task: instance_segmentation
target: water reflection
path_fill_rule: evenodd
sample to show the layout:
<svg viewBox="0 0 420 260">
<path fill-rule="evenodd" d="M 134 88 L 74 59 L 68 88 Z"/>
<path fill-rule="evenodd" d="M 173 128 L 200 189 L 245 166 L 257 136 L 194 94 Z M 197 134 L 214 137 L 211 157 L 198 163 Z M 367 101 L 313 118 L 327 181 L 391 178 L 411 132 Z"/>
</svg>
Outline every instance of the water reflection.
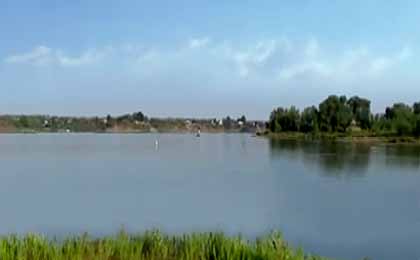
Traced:
<svg viewBox="0 0 420 260">
<path fill-rule="evenodd" d="M 387 166 L 394 167 L 410 167 L 413 169 L 420 169 L 420 147 L 416 145 L 393 145 L 391 146 L 384 146 L 385 158 L 385 162 Z"/>
<path fill-rule="evenodd" d="M 420 168 L 420 146 L 410 145 L 385 145 L 357 144 L 337 142 L 323 142 L 319 141 L 315 142 L 308 141 L 286 140 L 279 140 L 269 139 L 270 155 L 272 160 L 287 160 L 293 162 L 302 162 L 305 166 L 322 175 L 339 177 L 344 176 L 356 177 L 365 175 L 368 171 L 368 167 L 384 162 L 386 166 L 401 169 L 411 170 Z"/>
</svg>

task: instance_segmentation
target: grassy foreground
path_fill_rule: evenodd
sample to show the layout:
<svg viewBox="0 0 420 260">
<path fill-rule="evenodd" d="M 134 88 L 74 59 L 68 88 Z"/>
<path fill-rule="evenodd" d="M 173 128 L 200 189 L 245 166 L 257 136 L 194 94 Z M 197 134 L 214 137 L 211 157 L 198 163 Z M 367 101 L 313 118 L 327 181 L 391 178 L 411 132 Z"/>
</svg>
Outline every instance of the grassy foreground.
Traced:
<svg viewBox="0 0 420 260">
<path fill-rule="evenodd" d="M 192 260 L 199 259 L 245 259 L 308 260 L 320 260 L 324 258 L 305 255 L 301 250 L 295 250 L 288 246 L 279 234 L 275 233 L 252 242 L 239 237 L 230 238 L 220 233 L 205 233 L 177 236 L 168 236 L 155 231 L 137 235 L 131 235 L 121 232 L 115 236 L 99 238 L 91 238 L 87 235 L 69 238 L 62 241 L 47 239 L 39 235 L 27 235 L 23 237 L 13 235 L 0 238 L 0 260 L 23 259 L 37 260 L 42 259 L 66 259 L 70 260 L 84 259 L 88 260 L 101 259 L 117 260 L 128 259 L 149 259 L 164 260 L 169 259 L 173 260 L 178 259 Z"/>
</svg>

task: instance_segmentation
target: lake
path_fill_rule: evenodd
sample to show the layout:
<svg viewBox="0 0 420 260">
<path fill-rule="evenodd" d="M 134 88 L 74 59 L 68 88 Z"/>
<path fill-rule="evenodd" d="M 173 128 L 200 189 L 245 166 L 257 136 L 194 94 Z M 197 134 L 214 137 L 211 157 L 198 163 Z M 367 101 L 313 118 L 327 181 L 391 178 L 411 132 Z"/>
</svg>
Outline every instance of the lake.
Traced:
<svg viewBox="0 0 420 260">
<path fill-rule="evenodd" d="M 178 233 L 198 231 L 223 231 L 229 234 L 242 234 L 250 238 L 279 229 L 293 246 L 302 246 L 305 251 L 340 259 L 360 259 L 367 256 L 375 260 L 420 259 L 420 147 L 286 141 L 274 141 L 245 134 L 203 134 L 200 138 L 186 134 L 41 134 L 37 135 L 0 135 L 0 180 L 0 234 L 38 232 L 53 236 L 87 232 L 98 235 L 115 233 L 121 228 L 134 232 L 157 228 L 169 233 Z"/>
</svg>

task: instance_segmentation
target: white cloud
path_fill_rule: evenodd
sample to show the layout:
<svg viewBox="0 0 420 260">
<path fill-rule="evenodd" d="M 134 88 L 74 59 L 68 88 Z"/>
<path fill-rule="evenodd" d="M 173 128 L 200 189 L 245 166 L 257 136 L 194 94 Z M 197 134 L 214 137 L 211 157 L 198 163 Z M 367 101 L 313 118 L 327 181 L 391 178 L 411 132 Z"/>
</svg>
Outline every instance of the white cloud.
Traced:
<svg viewBox="0 0 420 260">
<path fill-rule="evenodd" d="M 112 51 L 112 47 L 108 47 L 98 50 L 94 49 L 85 51 L 81 55 L 77 56 L 73 56 L 66 55 L 63 51 L 59 50 L 55 50 L 51 48 L 44 46 L 38 46 L 31 51 L 27 53 L 12 55 L 6 58 L 5 61 L 7 63 L 20 64 L 27 64 L 37 66 L 59 65 L 60 66 L 78 66 L 92 64 L 99 61 L 109 55 Z"/>
<path fill-rule="evenodd" d="M 256 46 L 255 50 L 254 57 L 251 56 L 252 58 L 255 63 L 262 63 L 264 62 L 275 52 L 276 48 L 276 41 L 272 40 L 271 41 L 265 42 L 259 42 Z"/>
<path fill-rule="evenodd" d="M 203 37 L 205 38 L 196 38 L 190 39 L 189 44 L 188 44 L 191 49 L 200 48 L 207 46 L 209 44 L 210 40 L 208 37 Z"/>
<path fill-rule="evenodd" d="M 298 79 L 332 79 L 343 82 L 362 77 L 368 77 L 377 78 L 405 62 L 413 56 L 413 51 L 408 47 L 404 47 L 393 53 L 377 53 L 366 47 L 361 47 L 337 51 L 324 47 L 314 38 L 301 42 L 293 41 L 286 38 L 260 41 L 253 44 L 244 45 L 228 43 L 213 43 L 209 46 L 210 38 L 205 37 L 188 40 L 188 48 L 175 48 L 164 51 L 155 47 L 147 48 L 132 44 L 117 46 L 111 46 L 86 50 L 77 55 L 69 55 L 59 49 L 53 49 L 46 46 L 39 46 L 27 53 L 12 55 L 5 59 L 5 63 L 26 64 L 38 66 L 47 66 L 76 67 L 107 63 L 111 66 L 127 65 L 131 71 L 141 71 L 158 78 L 160 73 L 171 73 L 171 71 L 179 71 L 180 66 L 192 71 L 201 70 L 205 73 L 223 75 L 227 77 L 238 76 L 244 78 L 257 77 L 273 81 L 279 80 L 283 82 Z M 199 52 L 192 50 L 200 48 Z"/>
<path fill-rule="evenodd" d="M 224 58 L 231 61 L 236 66 L 236 70 L 239 76 L 244 77 L 261 74 L 265 77 L 269 77 L 286 81 L 297 79 L 318 78 L 326 78 L 345 81 L 353 78 L 362 77 L 377 77 L 389 70 L 397 67 L 411 57 L 414 54 L 410 48 L 405 47 L 393 54 L 377 54 L 368 48 L 362 47 L 339 51 L 332 51 L 322 47 L 316 39 L 314 38 L 302 43 L 296 42 L 284 38 L 280 40 L 275 40 L 261 41 L 246 47 L 238 47 L 230 44 L 224 47 Z"/>
<path fill-rule="evenodd" d="M 312 75 L 324 77 L 328 77 L 332 75 L 332 71 L 330 67 L 327 65 L 319 62 L 313 61 L 309 62 L 288 66 L 280 70 L 279 74 L 279 78 L 283 80 L 288 80 L 301 76 L 308 75 Z"/>
<path fill-rule="evenodd" d="M 22 63 L 38 65 L 43 65 L 47 64 L 51 62 L 52 54 L 53 51 L 49 48 L 45 46 L 39 46 L 35 48 L 30 52 L 16 55 L 14 55 L 10 56 L 5 59 L 5 62 L 10 63 Z"/>
<path fill-rule="evenodd" d="M 259 41 L 256 45 L 249 47 L 244 50 L 240 50 L 239 48 L 235 48 L 231 46 L 226 49 L 225 53 L 228 59 L 232 59 L 236 63 L 238 70 L 240 76 L 245 77 L 249 75 L 251 71 L 259 67 L 262 67 L 272 56 L 275 52 L 278 47 L 278 43 L 274 39 L 269 41 Z"/>
<path fill-rule="evenodd" d="M 394 54 L 377 54 L 365 47 L 346 50 L 336 53 L 325 51 L 321 48 L 316 40 L 311 40 L 301 48 L 295 48 L 294 53 L 289 56 L 290 60 L 278 69 L 279 77 L 282 80 L 288 80 L 311 77 L 326 78 L 333 79 L 337 81 L 345 81 L 356 78 L 365 77 L 377 77 L 382 75 L 387 71 L 398 66 L 412 56 L 412 49 L 404 48 Z M 298 54 L 303 52 L 303 56 Z"/>
<path fill-rule="evenodd" d="M 91 50 L 85 52 L 81 55 L 77 57 L 73 57 L 67 56 L 61 52 L 57 52 L 56 58 L 59 64 L 63 66 L 80 66 L 82 65 L 91 64 L 98 61 L 106 55 L 106 53 L 99 51 Z"/>
</svg>

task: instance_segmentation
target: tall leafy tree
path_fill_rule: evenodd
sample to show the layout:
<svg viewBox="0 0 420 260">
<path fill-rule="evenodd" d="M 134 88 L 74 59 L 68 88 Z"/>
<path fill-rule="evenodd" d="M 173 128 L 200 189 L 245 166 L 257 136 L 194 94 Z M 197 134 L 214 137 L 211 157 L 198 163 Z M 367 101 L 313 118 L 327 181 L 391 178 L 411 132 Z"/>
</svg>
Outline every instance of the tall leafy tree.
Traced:
<svg viewBox="0 0 420 260">
<path fill-rule="evenodd" d="M 233 122 L 231 121 L 233 121 L 230 116 L 226 116 L 228 117 L 224 118 L 222 122 L 223 122 L 223 125 L 225 129 L 230 130 L 233 126 Z"/>
<path fill-rule="evenodd" d="M 413 131 L 413 133 L 416 137 L 420 137 L 420 115 L 416 115 L 415 118 L 415 123 Z"/>
<path fill-rule="evenodd" d="M 338 131 L 345 132 L 350 125 L 352 120 L 352 116 L 351 109 L 344 103 L 340 103 L 340 105 L 339 109 L 337 113 L 337 117 L 338 125 L 337 127 Z"/>
<path fill-rule="evenodd" d="M 411 107 L 403 103 L 395 103 L 391 108 L 387 109 L 388 115 L 387 119 L 391 120 L 393 129 L 399 135 L 407 135 L 412 134 L 413 130 L 414 130 L 415 118 L 413 111 Z"/>
<path fill-rule="evenodd" d="M 300 127 L 300 131 L 307 133 L 310 132 L 314 132 L 318 131 L 318 112 L 315 106 L 311 106 L 304 109 L 301 115 Z"/>
<path fill-rule="evenodd" d="M 415 104 L 414 102 L 413 109 L 414 114 L 419 115 L 420 113 L 420 102 L 416 102 Z"/>
<path fill-rule="evenodd" d="M 145 121 L 146 118 L 145 118 L 144 114 L 140 111 L 138 112 L 133 113 L 132 117 L 133 119 L 141 122 Z"/>
<path fill-rule="evenodd" d="M 269 127 L 272 132 L 289 131 L 299 131 L 300 115 L 299 110 L 295 107 L 293 106 L 288 109 L 283 109 L 285 108 L 280 107 L 272 111 L 269 122 Z"/>
<path fill-rule="evenodd" d="M 371 102 L 367 99 L 358 97 L 359 96 L 355 96 L 346 101 L 349 106 L 353 115 L 353 118 L 359 126 L 363 129 L 369 129 L 371 126 L 372 121 L 371 119 L 371 115 L 370 106 Z"/>
<path fill-rule="evenodd" d="M 322 131 L 340 131 L 345 132 L 350 124 L 351 124 L 352 116 L 351 110 L 347 103 L 347 100 L 345 96 L 341 96 L 339 97 L 335 95 L 331 95 L 319 105 L 319 115 L 320 127 Z"/>
</svg>

